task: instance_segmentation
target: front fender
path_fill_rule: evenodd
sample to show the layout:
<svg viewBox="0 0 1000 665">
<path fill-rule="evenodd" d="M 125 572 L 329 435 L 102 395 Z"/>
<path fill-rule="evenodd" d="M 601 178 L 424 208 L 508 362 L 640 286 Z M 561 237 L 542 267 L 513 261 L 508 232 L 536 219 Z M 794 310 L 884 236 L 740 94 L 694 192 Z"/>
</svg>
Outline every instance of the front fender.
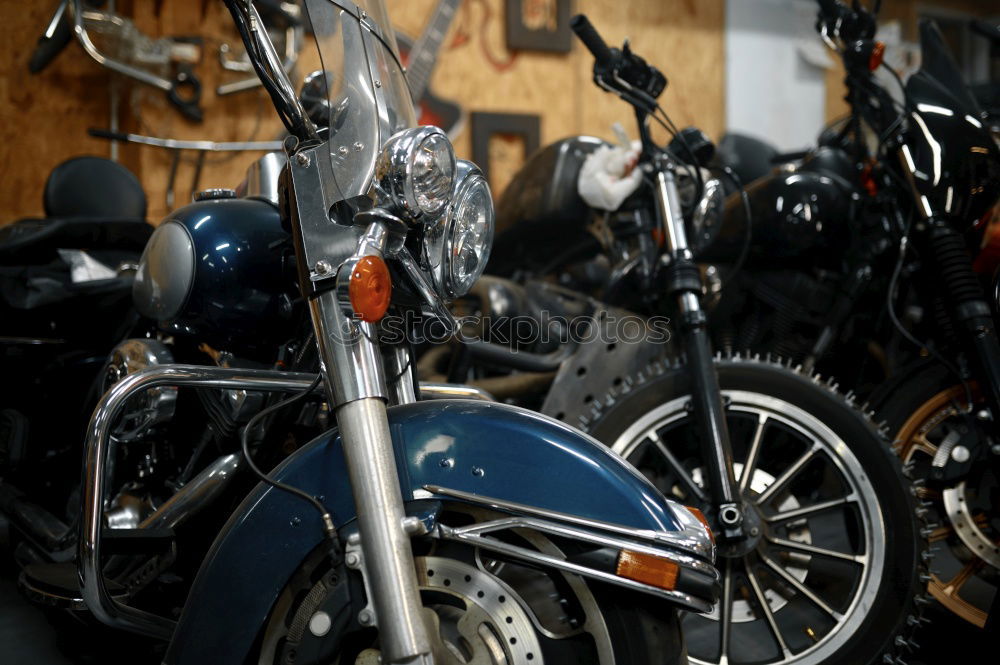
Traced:
<svg viewBox="0 0 1000 665">
<path fill-rule="evenodd" d="M 434 497 L 424 486 L 438 486 L 642 529 L 677 531 L 680 527 L 668 503 L 639 473 L 595 440 L 553 419 L 509 405 L 461 400 L 440 400 L 390 407 L 388 414 L 404 500 Z M 302 561 L 322 542 L 322 527 L 316 511 L 301 499 L 262 484 L 250 493 L 226 524 L 207 555 L 195 581 L 164 662 L 170 665 L 242 665 L 278 596 Z M 332 430 L 300 449 L 274 471 L 274 478 L 322 498 L 339 528 L 355 519 L 356 514 L 339 436 Z"/>
</svg>

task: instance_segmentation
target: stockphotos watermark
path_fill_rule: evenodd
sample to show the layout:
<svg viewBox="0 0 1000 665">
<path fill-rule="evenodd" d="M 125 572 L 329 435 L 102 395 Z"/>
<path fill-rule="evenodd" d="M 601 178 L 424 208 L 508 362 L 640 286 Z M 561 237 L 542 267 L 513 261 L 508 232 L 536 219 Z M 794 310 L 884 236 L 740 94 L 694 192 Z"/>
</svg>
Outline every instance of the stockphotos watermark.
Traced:
<svg viewBox="0 0 1000 665">
<path fill-rule="evenodd" d="M 386 344 L 415 343 L 427 342 L 442 343 L 454 338 L 464 343 L 487 342 L 516 349 L 555 344 L 666 344 L 670 339 L 669 318 L 660 316 L 646 317 L 630 314 L 599 313 L 595 316 L 583 315 L 569 317 L 542 310 L 539 316 L 517 316 L 513 317 L 469 316 L 457 317 L 455 329 L 451 330 L 437 318 L 424 316 L 409 311 L 402 315 L 387 315 L 380 321 L 377 328 L 379 341 Z"/>
</svg>

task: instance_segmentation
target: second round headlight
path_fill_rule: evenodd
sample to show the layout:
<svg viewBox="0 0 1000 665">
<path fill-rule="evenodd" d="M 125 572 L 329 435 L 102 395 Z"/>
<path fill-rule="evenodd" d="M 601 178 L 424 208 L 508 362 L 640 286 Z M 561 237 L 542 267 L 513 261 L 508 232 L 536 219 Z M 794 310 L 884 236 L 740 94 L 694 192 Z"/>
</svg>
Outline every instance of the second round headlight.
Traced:
<svg viewBox="0 0 1000 665">
<path fill-rule="evenodd" d="M 449 299 L 464 296 L 483 272 L 488 261 L 493 241 L 495 214 L 491 192 L 483 174 L 473 163 L 463 160 L 458 161 L 453 199 L 441 219 L 427 229 L 428 253 L 436 285 L 442 296 Z"/>
</svg>

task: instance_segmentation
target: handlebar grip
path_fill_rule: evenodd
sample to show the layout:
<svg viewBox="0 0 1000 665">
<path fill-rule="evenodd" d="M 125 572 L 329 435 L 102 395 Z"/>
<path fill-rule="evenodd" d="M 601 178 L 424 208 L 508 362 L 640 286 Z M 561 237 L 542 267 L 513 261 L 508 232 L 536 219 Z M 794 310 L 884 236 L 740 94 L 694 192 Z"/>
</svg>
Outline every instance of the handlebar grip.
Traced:
<svg viewBox="0 0 1000 665">
<path fill-rule="evenodd" d="M 612 54 L 606 43 L 597 32 L 586 16 L 582 14 L 578 14 L 570 19 L 569 26 L 594 56 L 598 64 L 602 65 L 606 65 L 612 61 Z"/>
<path fill-rule="evenodd" d="M 33 75 L 43 71 L 69 43 L 73 35 L 73 28 L 72 23 L 68 16 L 68 12 L 64 12 L 56 26 L 51 37 L 43 36 L 39 38 L 29 61 L 29 70 Z"/>
<path fill-rule="evenodd" d="M 96 128 L 89 128 L 87 131 L 91 137 L 127 142 L 128 140 L 128 134 Z"/>
</svg>

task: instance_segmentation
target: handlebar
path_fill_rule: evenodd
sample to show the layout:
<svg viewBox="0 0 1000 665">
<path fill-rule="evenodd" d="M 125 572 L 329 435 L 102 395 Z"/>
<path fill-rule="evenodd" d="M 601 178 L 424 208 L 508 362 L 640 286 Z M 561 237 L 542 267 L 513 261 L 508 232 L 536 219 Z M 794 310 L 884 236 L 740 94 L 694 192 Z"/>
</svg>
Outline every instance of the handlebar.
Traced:
<svg viewBox="0 0 1000 665">
<path fill-rule="evenodd" d="M 606 66 L 611 63 L 613 57 L 612 52 L 586 16 L 582 14 L 578 14 L 570 19 L 569 26 L 594 56 L 597 63 L 601 66 Z"/>
<path fill-rule="evenodd" d="M 973 31 L 995 43 L 1000 43 L 1000 26 L 994 23 L 982 20 L 972 19 L 970 22 L 970 27 Z"/>
</svg>

